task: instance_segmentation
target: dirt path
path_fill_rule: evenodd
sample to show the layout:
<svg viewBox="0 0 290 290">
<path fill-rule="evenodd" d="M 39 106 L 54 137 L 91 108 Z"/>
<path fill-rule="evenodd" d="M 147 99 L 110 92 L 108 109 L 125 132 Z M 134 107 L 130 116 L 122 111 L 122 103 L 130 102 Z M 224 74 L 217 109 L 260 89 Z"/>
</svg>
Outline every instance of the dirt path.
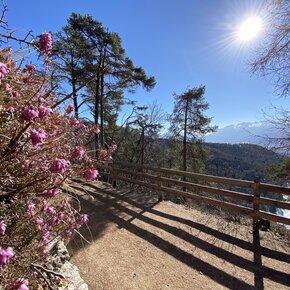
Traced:
<svg viewBox="0 0 290 290">
<path fill-rule="evenodd" d="M 119 191 L 112 189 L 109 185 L 99 182 L 92 184 L 79 184 L 74 187 L 78 190 L 83 212 L 89 213 L 90 219 L 88 228 L 81 230 L 84 237 L 92 242 L 89 246 L 76 236 L 70 244 L 69 248 L 72 255 L 72 262 L 78 266 L 82 277 L 88 284 L 90 289 L 117 289 L 175 289 L 259 289 L 258 285 L 263 282 L 265 289 L 290 289 L 290 253 L 289 246 L 272 233 L 261 232 L 262 258 L 263 267 L 258 267 L 253 263 L 252 240 L 251 227 L 241 226 L 209 214 L 193 209 L 188 210 L 183 206 L 168 201 L 158 202 L 155 195 L 148 193 L 140 195 L 130 191 Z"/>
</svg>

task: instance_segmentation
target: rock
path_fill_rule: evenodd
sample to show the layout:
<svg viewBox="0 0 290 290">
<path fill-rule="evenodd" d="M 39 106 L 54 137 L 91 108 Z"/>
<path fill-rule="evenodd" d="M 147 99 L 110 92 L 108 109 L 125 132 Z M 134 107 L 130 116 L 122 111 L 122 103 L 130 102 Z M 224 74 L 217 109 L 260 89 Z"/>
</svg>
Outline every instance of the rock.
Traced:
<svg viewBox="0 0 290 290">
<path fill-rule="evenodd" d="M 50 245 L 50 254 L 47 259 L 47 268 L 51 268 L 54 271 L 65 277 L 61 281 L 62 286 L 58 287 L 58 290 L 88 290 L 88 286 L 80 276 L 78 268 L 76 266 L 69 262 L 70 257 L 67 249 L 63 241 L 60 240 Z"/>
<path fill-rule="evenodd" d="M 78 268 L 70 262 L 66 261 L 63 265 L 60 272 L 65 278 L 65 287 L 60 289 L 67 290 L 88 290 L 88 286 L 80 276 Z"/>
</svg>

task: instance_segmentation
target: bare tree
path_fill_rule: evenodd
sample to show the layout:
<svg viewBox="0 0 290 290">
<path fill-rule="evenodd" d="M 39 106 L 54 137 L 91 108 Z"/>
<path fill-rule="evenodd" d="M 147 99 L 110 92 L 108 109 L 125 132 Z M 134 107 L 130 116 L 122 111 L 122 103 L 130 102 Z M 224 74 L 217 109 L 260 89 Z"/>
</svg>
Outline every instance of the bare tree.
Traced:
<svg viewBox="0 0 290 290">
<path fill-rule="evenodd" d="M 139 162 L 144 165 L 146 149 L 150 143 L 152 143 L 162 128 L 165 120 L 165 113 L 164 113 L 161 105 L 159 105 L 155 102 L 154 102 L 148 106 L 142 107 L 137 107 L 135 118 L 131 123 L 132 128 L 136 129 L 139 136 L 131 158 L 132 162 L 135 158 L 137 163 Z"/>
<path fill-rule="evenodd" d="M 289 94 L 290 78 L 290 52 L 289 48 L 290 42 L 290 0 L 268 0 L 266 5 L 265 30 L 266 28 L 265 34 L 266 36 L 265 41 L 257 52 L 257 55 L 251 64 L 251 69 L 253 73 L 260 74 L 263 76 L 270 76 L 274 82 L 278 94 L 282 96 L 286 96 Z"/>
</svg>

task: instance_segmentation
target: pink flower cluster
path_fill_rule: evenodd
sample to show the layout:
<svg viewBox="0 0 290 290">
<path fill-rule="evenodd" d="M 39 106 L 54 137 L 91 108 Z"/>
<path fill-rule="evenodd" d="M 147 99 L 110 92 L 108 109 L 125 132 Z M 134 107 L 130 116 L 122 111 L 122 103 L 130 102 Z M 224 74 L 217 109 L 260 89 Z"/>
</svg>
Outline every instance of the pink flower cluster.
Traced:
<svg viewBox="0 0 290 290">
<path fill-rule="evenodd" d="M 6 224 L 4 221 L 0 221 L 0 235 L 4 235 L 6 230 L 7 225 Z"/>
<path fill-rule="evenodd" d="M 13 91 L 12 94 L 13 98 L 18 99 L 20 97 L 20 93 L 16 91 Z"/>
<path fill-rule="evenodd" d="M 37 129 L 33 129 L 30 134 L 30 139 L 31 137 L 32 143 L 33 145 L 37 145 L 42 143 L 46 140 L 47 136 L 47 135 L 44 130 L 40 128 L 41 129 L 35 130 Z"/>
<path fill-rule="evenodd" d="M 0 79 L 4 77 L 7 73 L 9 73 L 10 70 L 9 69 L 6 64 L 0 62 Z"/>
<path fill-rule="evenodd" d="M 100 126 L 95 125 L 97 126 L 92 127 L 89 132 L 90 132 L 91 135 L 95 135 L 94 134 L 98 135 L 101 131 L 99 127 Z"/>
<path fill-rule="evenodd" d="M 42 33 L 39 38 L 39 47 L 40 51 L 48 55 L 49 54 L 51 53 L 53 45 L 52 38 L 51 34 L 49 33 Z"/>
<path fill-rule="evenodd" d="M 69 104 L 66 109 L 66 114 L 69 114 L 74 111 L 74 105 L 73 104 Z"/>
<path fill-rule="evenodd" d="M 78 123 L 77 126 L 77 128 L 81 130 L 82 129 L 86 129 L 86 125 L 82 123 Z"/>
<path fill-rule="evenodd" d="M 87 170 L 84 174 L 84 178 L 87 180 L 95 180 L 99 175 L 99 174 L 98 170 L 92 169 Z"/>
<path fill-rule="evenodd" d="M 46 120 L 52 113 L 52 109 L 50 107 L 46 107 L 42 105 L 40 105 L 38 109 L 39 114 L 39 118 L 42 120 Z"/>
<path fill-rule="evenodd" d="M 24 108 L 22 112 L 22 116 L 23 120 L 29 122 L 33 122 L 38 116 L 38 111 L 35 107 L 32 106 Z"/>
<path fill-rule="evenodd" d="M 0 273 L 2 269 L 5 276 L 1 284 L 5 284 L 4 288 L 8 290 L 27 290 L 29 286 L 28 278 L 29 265 L 23 265 L 22 252 L 21 239 L 17 239 L 18 231 L 14 231 L 12 227 L 20 225 L 31 227 L 35 234 L 30 242 L 33 247 L 29 250 L 32 260 L 41 253 L 45 254 L 47 250 L 46 245 L 56 237 L 70 237 L 75 229 L 88 222 L 88 215 L 78 213 L 66 200 L 61 202 L 62 196 L 58 190 L 65 181 L 68 174 L 77 174 L 82 175 L 88 180 L 95 180 L 99 175 L 97 168 L 98 158 L 88 157 L 85 144 L 89 141 L 87 134 L 99 134 L 100 130 L 98 126 L 92 128 L 88 125 L 70 115 L 74 110 L 73 104 L 67 105 L 66 114 L 62 114 L 58 109 L 53 109 L 59 99 L 49 85 L 49 77 L 36 73 L 36 67 L 24 59 L 27 64 L 21 72 L 16 62 L 8 59 L 0 48 L 0 79 L 2 96 L 0 102 L 3 108 L 1 134 L 9 137 L 15 143 L 8 152 L 7 170 L 9 183 L 16 188 L 23 187 L 23 191 L 16 192 L 15 197 L 21 204 L 22 208 L 26 209 L 25 213 L 13 204 L 11 205 L 12 209 L 9 213 L 16 223 L 11 225 L 8 219 L 6 222 L 6 211 L 0 219 L 0 237 L 4 238 L 5 243 L 0 243 Z M 52 39 L 50 33 L 45 33 L 39 36 L 39 50 L 44 56 L 44 60 L 47 65 L 48 57 L 52 49 Z M 8 138 L 0 144 L 5 149 L 10 144 Z"/>
<path fill-rule="evenodd" d="M 70 119 L 70 124 L 74 126 L 79 124 L 79 122 L 77 118 L 74 117 Z"/>
<path fill-rule="evenodd" d="M 7 247 L 5 248 L 1 248 L 0 251 L 0 272 L 3 268 L 15 254 L 14 255 L 13 248 L 11 247 Z"/>
<path fill-rule="evenodd" d="M 50 167 L 50 171 L 53 173 L 58 173 L 63 174 L 67 169 L 70 165 L 70 162 L 68 160 L 56 158 L 57 159 L 54 159 Z"/>
<path fill-rule="evenodd" d="M 55 190 L 47 190 L 39 194 L 45 197 L 51 198 L 54 197 L 59 194 L 59 191 Z"/>
<path fill-rule="evenodd" d="M 52 109 L 51 108 L 46 106 L 41 105 L 37 108 L 33 106 L 30 106 L 23 108 L 22 113 L 22 117 L 24 121 L 31 122 L 36 121 L 34 120 L 38 117 L 43 121 L 47 119 L 52 113 Z"/>
<path fill-rule="evenodd" d="M 42 248 L 42 253 L 44 256 L 47 252 L 47 247 L 52 238 L 53 238 L 57 235 L 64 235 L 65 237 L 69 237 L 73 234 L 74 229 L 79 228 L 88 221 L 88 216 L 84 214 L 85 215 L 79 215 L 77 211 L 71 207 L 67 199 L 62 200 L 60 208 L 57 208 L 51 205 L 44 199 L 38 199 L 34 202 L 30 202 L 27 207 L 26 211 L 29 217 L 34 221 L 36 229 L 40 235 L 40 239 L 39 241 Z M 60 232 L 56 233 L 56 227 L 60 227 Z M 66 227 L 65 232 L 61 229 L 61 225 Z"/>
<path fill-rule="evenodd" d="M 117 144 L 113 143 L 109 148 L 109 149 L 112 153 L 116 151 L 117 149 Z"/>
<path fill-rule="evenodd" d="M 107 161 L 112 160 L 111 152 L 109 150 L 102 148 L 100 148 L 99 151 L 99 156 L 101 160 Z"/>
<path fill-rule="evenodd" d="M 15 283 L 11 289 L 14 290 L 29 290 L 28 285 L 29 285 L 29 281 L 23 278 L 18 278 L 20 279 L 17 279 Z"/>
<path fill-rule="evenodd" d="M 89 219 L 87 214 L 81 214 L 79 218 L 79 223 L 82 225 L 88 222 Z"/>
<path fill-rule="evenodd" d="M 84 149 L 80 147 L 78 147 L 73 151 L 72 156 L 72 158 L 78 159 L 79 160 L 85 157 L 86 155 L 86 153 Z"/>
</svg>

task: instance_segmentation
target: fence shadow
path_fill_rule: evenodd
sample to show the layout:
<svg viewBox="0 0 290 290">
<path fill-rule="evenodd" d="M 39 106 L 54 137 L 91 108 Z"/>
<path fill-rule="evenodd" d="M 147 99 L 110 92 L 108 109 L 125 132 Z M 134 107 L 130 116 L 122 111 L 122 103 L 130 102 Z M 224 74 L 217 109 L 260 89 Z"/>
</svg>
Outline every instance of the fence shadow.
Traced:
<svg viewBox="0 0 290 290">
<path fill-rule="evenodd" d="M 78 185 L 72 187 L 84 193 L 80 198 L 81 206 L 91 213 L 89 227 L 82 230 L 82 235 L 89 240 L 95 240 L 100 237 L 108 222 L 112 222 L 147 241 L 187 265 L 203 273 L 220 284 L 231 289 L 263 289 L 263 278 L 267 278 L 279 283 L 289 286 L 290 275 L 261 265 L 257 261 L 259 260 L 250 261 L 233 253 L 208 242 L 181 229 L 165 223 L 143 215 L 144 212 L 148 212 L 158 216 L 185 224 L 202 232 L 226 242 L 254 252 L 255 247 L 251 243 L 224 233 L 218 231 L 203 224 L 182 218 L 159 211 L 153 208 L 158 202 L 157 198 L 153 195 L 141 196 L 130 191 L 119 193 L 114 192 L 110 187 L 101 189 L 91 184 L 87 183 L 85 189 Z M 156 235 L 131 223 L 133 219 L 138 219 L 146 223 L 159 228 L 193 245 L 230 263 L 253 273 L 255 278 L 255 287 L 227 273 L 181 249 Z M 259 254 L 284 261 L 289 263 L 290 255 L 260 247 Z M 69 244 L 72 253 L 76 252 L 85 245 L 75 239 Z M 124 219 L 124 215 L 132 217 L 128 220 Z M 138 212 L 129 207 L 131 206 L 138 208 Z M 89 193 L 93 198 L 88 197 Z"/>
</svg>

